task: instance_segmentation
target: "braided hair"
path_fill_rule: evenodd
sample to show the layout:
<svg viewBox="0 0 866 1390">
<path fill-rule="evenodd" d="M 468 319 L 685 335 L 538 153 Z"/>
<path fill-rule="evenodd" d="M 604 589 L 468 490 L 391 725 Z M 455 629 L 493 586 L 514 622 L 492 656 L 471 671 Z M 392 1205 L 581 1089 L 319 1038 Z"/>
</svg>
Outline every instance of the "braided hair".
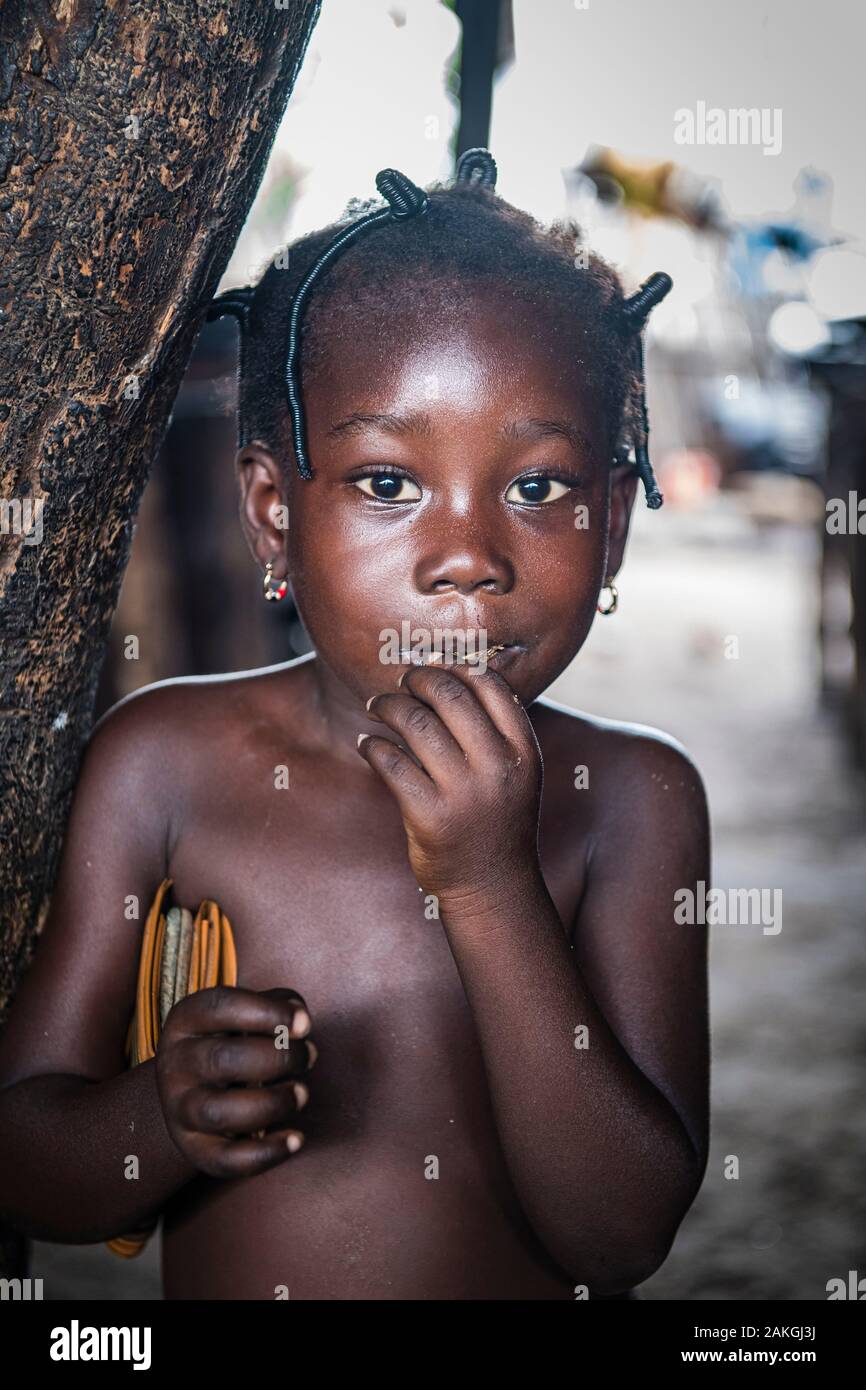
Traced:
<svg viewBox="0 0 866 1390">
<path fill-rule="evenodd" d="M 611 463 L 633 466 L 643 484 L 649 508 L 659 508 L 663 500 L 650 465 L 642 330 L 650 311 L 673 287 L 668 274 L 655 272 L 630 298 L 625 297 L 617 274 L 602 258 L 582 247 L 580 228 L 572 221 L 556 222 L 548 229 L 495 194 L 496 164 L 488 150 L 472 149 L 460 156 L 454 183 L 421 189 L 396 170 L 382 170 L 375 179 L 382 200 L 351 200 L 341 220 L 294 243 L 272 261 L 256 284 L 228 291 L 210 301 L 207 321 L 229 314 L 237 318 L 240 332 L 239 369 L 238 448 L 255 438 L 264 439 L 279 457 L 288 415 L 296 465 L 302 478 L 313 477 L 307 445 L 301 379 L 309 382 L 327 359 L 324 340 L 351 343 L 359 319 L 367 331 L 373 314 L 385 308 L 389 317 L 419 309 L 418 285 L 423 283 L 423 307 L 460 304 L 468 288 L 486 284 L 515 298 L 547 302 L 552 323 L 567 318 L 589 386 L 600 397 Z"/>
</svg>

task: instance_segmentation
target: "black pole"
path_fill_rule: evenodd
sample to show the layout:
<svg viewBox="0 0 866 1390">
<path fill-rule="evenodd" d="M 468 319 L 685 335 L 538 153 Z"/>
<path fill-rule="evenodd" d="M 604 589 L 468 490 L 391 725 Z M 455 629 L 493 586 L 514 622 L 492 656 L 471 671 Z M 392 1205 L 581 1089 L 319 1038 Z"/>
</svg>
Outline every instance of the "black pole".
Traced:
<svg viewBox="0 0 866 1390">
<path fill-rule="evenodd" d="M 462 40 L 460 74 L 460 116 L 456 154 L 458 158 L 465 150 L 475 147 L 486 147 L 489 140 L 493 81 L 497 60 L 501 3 L 497 0 L 457 0 L 456 13 L 462 25 Z"/>
</svg>

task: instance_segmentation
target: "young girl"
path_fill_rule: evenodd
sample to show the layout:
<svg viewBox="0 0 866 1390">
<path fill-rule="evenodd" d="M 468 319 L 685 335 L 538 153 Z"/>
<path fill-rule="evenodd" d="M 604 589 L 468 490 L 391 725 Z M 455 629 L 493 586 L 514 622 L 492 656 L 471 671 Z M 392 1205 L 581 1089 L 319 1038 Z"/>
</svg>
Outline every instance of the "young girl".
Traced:
<svg viewBox="0 0 866 1390">
<path fill-rule="evenodd" d="M 572 712 L 540 697 L 582 648 L 597 610 L 611 611 L 639 477 L 653 507 L 661 502 L 647 458 L 640 328 L 670 281 L 658 275 L 631 299 L 570 223 L 546 231 L 497 196 L 493 158 L 478 150 L 463 157 L 455 185 L 422 191 L 391 170 L 376 180 L 386 202 L 352 206 L 344 222 L 303 239 L 252 288 L 216 301 L 241 319 L 241 519 L 269 597 L 292 591 L 316 651 L 295 661 L 239 675 L 164 681 L 122 701 L 97 725 L 83 763 L 50 915 L 11 1012 L 0 1050 L 0 1187 L 3 1217 L 36 1238 L 75 1243 L 103 1241 L 163 1215 L 163 1275 L 166 1298 L 419 1299 L 621 1299 L 660 1267 L 704 1176 L 708 1142 L 708 1036 L 705 928 L 674 923 L 675 891 L 709 878 L 707 810 L 700 778 L 683 750 L 665 734 Z M 131 897 L 147 903 L 165 876 L 179 905 L 215 898 L 234 926 L 239 984 L 203 989 L 173 1004 L 153 1059 L 127 1069 L 123 1047 L 135 997 L 141 935 L 123 912 Z"/>
</svg>

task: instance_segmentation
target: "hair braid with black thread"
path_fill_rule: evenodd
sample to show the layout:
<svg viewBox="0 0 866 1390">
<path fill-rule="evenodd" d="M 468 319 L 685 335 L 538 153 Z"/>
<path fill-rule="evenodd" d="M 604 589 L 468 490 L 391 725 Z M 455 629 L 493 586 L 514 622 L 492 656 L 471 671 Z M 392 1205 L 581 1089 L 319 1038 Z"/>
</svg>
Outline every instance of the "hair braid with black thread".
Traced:
<svg viewBox="0 0 866 1390">
<path fill-rule="evenodd" d="M 648 454 L 649 425 L 645 393 L 643 331 L 649 312 L 672 288 L 670 276 L 657 272 L 627 299 L 615 270 L 599 256 L 583 247 L 581 230 L 572 219 L 553 223 L 548 229 L 495 194 L 496 164 L 488 150 L 472 149 L 460 157 L 454 183 L 419 189 L 397 170 L 382 170 L 375 181 L 385 201 L 351 199 L 341 220 L 292 243 L 286 269 L 277 256 L 255 285 L 227 291 L 208 305 L 208 321 L 227 313 L 237 317 L 240 331 L 238 427 L 239 448 L 257 438 L 288 465 L 287 437 L 291 438 L 295 462 L 302 477 L 311 478 L 300 380 L 310 381 L 335 350 L 351 353 L 356 335 L 381 324 L 383 333 L 400 314 L 457 310 L 467 290 L 490 288 L 514 299 L 547 303 L 552 333 L 565 322 L 572 341 L 563 350 L 576 350 L 589 387 L 600 399 L 611 463 L 632 464 L 642 481 L 650 509 L 663 505 Z"/>
</svg>

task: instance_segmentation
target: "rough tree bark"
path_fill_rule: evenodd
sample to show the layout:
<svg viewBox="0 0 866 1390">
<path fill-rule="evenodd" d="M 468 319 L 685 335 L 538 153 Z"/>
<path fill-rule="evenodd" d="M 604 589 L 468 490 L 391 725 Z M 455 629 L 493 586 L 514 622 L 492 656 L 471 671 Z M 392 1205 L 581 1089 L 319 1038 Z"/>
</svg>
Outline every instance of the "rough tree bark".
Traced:
<svg viewBox="0 0 866 1390">
<path fill-rule="evenodd" d="M 255 193 L 322 0 L 8 0 L 0 2 L 0 485 L 0 976 L 0 1020 L 46 916 L 66 817 L 91 719 L 99 668 L 128 553 L 136 509 L 203 315 L 202 306 L 215 290 Z M 0 1264 L 15 1265 L 15 1240 L 0 1238 Z"/>
</svg>

